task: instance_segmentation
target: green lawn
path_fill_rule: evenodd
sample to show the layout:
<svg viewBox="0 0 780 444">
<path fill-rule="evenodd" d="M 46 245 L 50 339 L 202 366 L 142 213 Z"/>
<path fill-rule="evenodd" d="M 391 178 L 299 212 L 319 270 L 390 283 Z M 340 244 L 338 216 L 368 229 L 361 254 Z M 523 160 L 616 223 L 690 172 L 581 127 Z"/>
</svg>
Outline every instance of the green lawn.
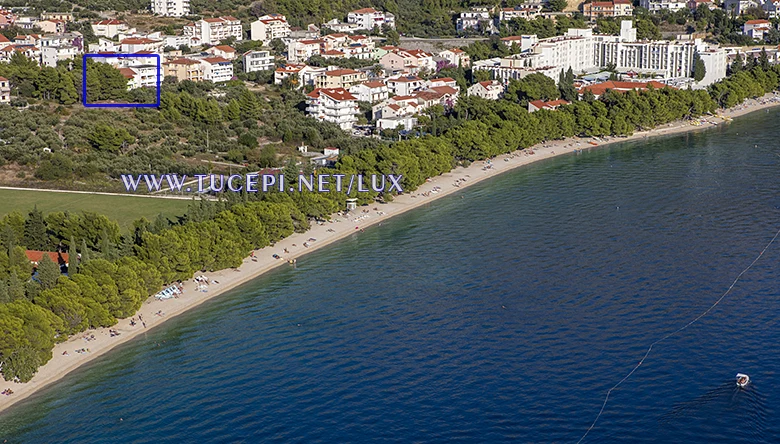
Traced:
<svg viewBox="0 0 780 444">
<path fill-rule="evenodd" d="M 133 221 L 142 217 L 153 220 L 161 213 L 170 218 L 184 214 L 190 202 L 189 200 L 162 199 L 124 196 L 94 195 L 89 194 L 0 189 L 0 218 L 13 211 L 19 211 L 25 214 L 36 207 L 45 214 L 56 211 L 67 211 L 74 212 L 89 211 L 103 214 L 113 220 L 117 221 L 123 230 L 131 226 Z"/>
</svg>

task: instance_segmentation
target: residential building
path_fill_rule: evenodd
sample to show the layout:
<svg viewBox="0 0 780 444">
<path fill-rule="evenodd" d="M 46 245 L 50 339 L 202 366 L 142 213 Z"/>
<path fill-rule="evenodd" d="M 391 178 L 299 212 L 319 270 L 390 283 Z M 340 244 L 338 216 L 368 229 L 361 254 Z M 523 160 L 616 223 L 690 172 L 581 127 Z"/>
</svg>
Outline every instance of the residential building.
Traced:
<svg viewBox="0 0 780 444">
<path fill-rule="evenodd" d="M 321 89 L 317 88 L 306 96 L 306 113 L 311 116 L 321 121 L 325 121 L 334 123 L 344 130 L 351 130 L 353 126 L 357 121 L 357 116 L 359 113 L 359 109 L 356 98 L 346 90 L 342 88 L 326 89 Z"/>
<path fill-rule="evenodd" d="M 69 60 L 77 57 L 81 54 L 81 50 L 75 46 L 67 45 L 61 46 L 41 46 L 41 66 L 56 67 L 59 61 Z"/>
<path fill-rule="evenodd" d="M 595 60 L 593 66 L 602 67 L 612 64 L 620 71 L 633 71 L 643 73 L 661 75 L 666 78 L 683 77 L 689 77 L 693 70 L 693 59 L 698 41 L 621 41 L 618 37 L 610 36 L 599 36 L 594 51 Z"/>
<path fill-rule="evenodd" d="M 333 89 L 337 88 L 348 89 L 354 85 L 367 81 L 367 77 L 365 73 L 349 69 L 338 69 L 325 72 L 324 75 L 317 77 L 315 81 L 315 87 L 320 88 Z"/>
<path fill-rule="evenodd" d="M 316 40 L 305 40 L 291 41 L 288 45 L 288 53 L 287 57 L 288 61 L 295 63 L 298 62 L 304 62 L 314 55 L 320 55 L 323 50 L 324 52 L 324 41 L 318 39 Z"/>
<path fill-rule="evenodd" d="M 92 32 L 98 37 L 114 38 L 119 34 L 128 32 L 129 26 L 125 23 L 121 21 L 113 19 L 107 19 L 91 23 Z"/>
<path fill-rule="evenodd" d="M 72 13 L 64 12 L 42 12 L 40 16 L 42 20 L 61 20 L 67 22 L 73 22 L 74 18 Z"/>
<path fill-rule="evenodd" d="M 697 83 L 697 87 L 705 87 L 726 77 L 727 72 L 728 58 L 725 50 L 721 48 L 708 48 L 708 49 L 696 52 L 704 63 L 705 67 L 705 77 Z"/>
<path fill-rule="evenodd" d="M 656 81 L 642 82 L 610 81 L 585 86 L 579 89 L 579 94 L 581 95 L 586 91 L 592 92 L 596 98 L 597 98 L 604 94 L 608 89 L 616 92 L 625 92 L 633 90 L 640 91 L 649 89 L 651 87 L 655 89 L 662 89 L 669 86 Z"/>
<path fill-rule="evenodd" d="M 725 0 L 721 3 L 723 8 L 729 15 L 738 16 L 742 15 L 745 11 L 751 8 L 759 8 L 761 7 L 758 0 Z"/>
<path fill-rule="evenodd" d="M 129 37 L 131 38 L 126 38 L 120 41 L 121 52 L 130 54 L 133 53 L 160 53 L 164 47 L 164 44 L 162 40 L 155 40 L 143 37 Z"/>
<path fill-rule="evenodd" d="M 448 64 L 458 67 L 462 67 L 466 68 L 470 66 L 470 58 L 468 54 L 461 49 L 457 48 L 452 48 L 440 52 L 438 55 L 440 57 L 448 62 Z"/>
<path fill-rule="evenodd" d="M 532 20 L 541 15 L 541 4 L 537 7 L 522 7 L 518 6 L 513 8 L 502 8 L 499 13 L 499 21 L 508 21 L 517 18 L 529 20 Z"/>
<path fill-rule="evenodd" d="M 377 28 L 381 30 L 384 27 L 395 28 L 395 18 L 393 14 L 379 11 L 372 8 L 364 8 L 349 12 L 347 16 L 347 23 L 357 25 L 357 29 L 362 29 L 371 31 Z"/>
<path fill-rule="evenodd" d="M 528 51 L 534 47 L 540 42 L 537 36 L 532 34 L 533 35 L 508 36 L 510 37 L 501 38 L 501 40 L 506 46 L 511 47 L 515 45 L 519 48 L 522 53 Z"/>
<path fill-rule="evenodd" d="M 718 5 L 712 0 L 689 0 L 687 3 L 688 8 L 692 10 L 696 10 L 702 5 L 706 5 L 710 10 L 719 9 Z"/>
<path fill-rule="evenodd" d="M 427 83 L 428 88 L 436 88 L 440 87 L 445 86 L 455 89 L 456 91 L 460 91 L 460 87 L 457 85 L 457 81 L 455 79 L 447 77 L 440 78 L 430 79 Z"/>
<path fill-rule="evenodd" d="M 432 55 L 421 50 L 408 50 L 398 48 L 390 50 L 379 59 L 379 63 L 386 69 L 393 71 L 399 71 L 405 74 L 416 75 L 423 71 L 434 72 L 436 69 L 436 65 Z"/>
<path fill-rule="evenodd" d="M 373 103 L 376 103 L 388 99 L 389 95 L 389 90 L 386 84 L 381 81 L 369 81 L 352 86 L 349 88 L 349 92 L 356 97 L 358 101 Z"/>
<path fill-rule="evenodd" d="M 457 31 L 461 32 L 469 30 L 482 31 L 488 29 L 494 28 L 492 19 L 489 12 L 486 10 L 484 11 L 476 11 L 462 12 L 456 20 L 456 27 Z"/>
<path fill-rule="evenodd" d="M 396 95 L 403 96 L 408 96 L 413 92 L 422 89 L 425 85 L 425 80 L 413 75 L 406 76 L 402 76 L 393 78 L 388 78 L 386 81 L 389 91 Z"/>
<path fill-rule="evenodd" d="M 640 6 L 652 12 L 658 12 L 663 10 L 667 10 L 672 12 L 687 8 L 686 2 L 682 0 L 640 0 Z"/>
<path fill-rule="evenodd" d="M 190 0 L 151 0 L 151 5 L 152 13 L 157 15 L 179 17 L 190 15 Z"/>
<path fill-rule="evenodd" d="M 278 85 L 282 84 L 285 79 L 295 76 L 299 76 L 300 71 L 308 65 L 303 64 L 299 64 L 289 63 L 287 65 L 280 67 L 275 70 L 274 77 L 274 83 Z M 300 88 L 300 81 L 299 86 Z"/>
<path fill-rule="evenodd" d="M 361 29 L 359 25 L 355 23 L 342 23 L 337 19 L 333 19 L 323 24 L 323 28 L 327 28 L 340 33 L 350 33 L 360 31 Z"/>
<path fill-rule="evenodd" d="M 69 259 L 69 254 L 60 252 L 49 252 L 34 250 L 26 250 L 25 253 L 27 257 L 35 268 L 41 260 L 44 255 L 48 255 L 52 261 L 57 264 L 61 267 L 67 267 Z"/>
<path fill-rule="evenodd" d="M 551 101 L 544 102 L 546 101 L 538 100 L 529 102 L 528 107 L 528 112 L 531 113 L 543 109 L 552 111 L 556 110 L 561 106 L 571 104 L 568 101 L 561 99 L 557 100 Z"/>
<path fill-rule="evenodd" d="M 38 62 L 41 54 L 40 50 L 36 45 L 20 44 L 10 44 L 0 49 L 0 62 L 9 62 L 14 53 L 21 53 L 29 59 Z"/>
<path fill-rule="evenodd" d="M 767 13 L 768 17 L 772 19 L 780 18 L 780 0 L 765 0 L 762 6 Z"/>
<path fill-rule="evenodd" d="M 240 20 L 230 16 L 202 19 L 198 21 L 184 26 L 183 31 L 183 35 L 198 37 L 203 44 L 214 45 L 218 45 L 224 40 L 232 36 L 237 40 L 243 40 L 243 32 Z"/>
<path fill-rule="evenodd" d="M 177 58 L 164 63 L 162 65 L 164 76 L 171 76 L 176 77 L 179 81 L 183 81 L 187 80 L 192 81 L 204 81 L 204 65 L 199 61 L 186 58 Z"/>
<path fill-rule="evenodd" d="M 47 34 L 62 33 L 66 32 L 66 22 L 62 20 L 54 19 L 50 19 L 46 20 L 41 20 L 36 23 L 36 27 L 42 31 L 42 32 Z"/>
<path fill-rule="evenodd" d="M 504 86 L 497 80 L 490 80 L 477 83 L 468 88 L 467 95 L 480 97 L 489 100 L 497 100 L 504 94 Z"/>
<path fill-rule="evenodd" d="M 9 80 L 3 77 L 0 77 L 0 103 L 10 103 L 10 84 Z"/>
<path fill-rule="evenodd" d="M 156 88 L 158 80 L 157 73 L 157 65 L 133 65 L 135 66 L 118 68 L 119 72 L 128 80 L 128 90 L 146 87 L 151 88 Z"/>
<path fill-rule="evenodd" d="M 749 20 L 744 23 L 742 33 L 747 36 L 757 40 L 763 40 L 765 33 L 772 29 L 772 25 L 769 20 L 761 19 L 755 20 Z"/>
<path fill-rule="evenodd" d="M 631 16 L 633 13 L 633 6 L 631 0 L 616 0 L 612 1 L 595 1 L 582 4 L 583 14 L 587 20 L 594 21 L 598 18 L 605 17 L 610 17 Z"/>
<path fill-rule="evenodd" d="M 220 57 L 224 58 L 228 60 L 233 60 L 237 58 L 236 50 L 232 47 L 228 45 L 218 45 L 207 49 L 205 52 L 216 57 Z"/>
<path fill-rule="evenodd" d="M 268 70 L 273 70 L 275 66 L 274 58 L 269 51 L 261 50 L 256 50 L 254 51 L 248 51 L 242 55 L 243 59 L 244 72 L 248 73 L 252 72 Z"/>
<path fill-rule="evenodd" d="M 251 23 L 250 34 L 251 40 L 258 41 L 262 41 L 264 45 L 268 45 L 273 39 L 281 39 L 289 37 L 292 32 L 285 16 L 278 14 L 270 14 L 258 18 L 257 20 Z"/>
<path fill-rule="evenodd" d="M 208 58 L 199 59 L 203 67 L 203 79 L 214 83 L 228 81 L 232 79 L 234 74 L 233 69 L 233 64 L 228 60 L 221 57 L 206 57 Z"/>
</svg>

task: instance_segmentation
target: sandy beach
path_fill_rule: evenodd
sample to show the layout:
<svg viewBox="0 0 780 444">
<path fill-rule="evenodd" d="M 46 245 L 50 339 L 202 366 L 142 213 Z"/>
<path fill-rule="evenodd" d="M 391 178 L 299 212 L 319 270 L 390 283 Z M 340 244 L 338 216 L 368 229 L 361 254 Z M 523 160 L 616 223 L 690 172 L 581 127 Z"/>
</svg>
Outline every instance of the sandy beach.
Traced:
<svg viewBox="0 0 780 444">
<path fill-rule="evenodd" d="M 330 222 L 314 226 L 305 233 L 296 233 L 272 246 L 257 250 L 237 269 L 229 269 L 205 274 L 211 283 L 207 291 L 198 291 L 192 278 L 184 283 L 183 293 L 177 298 L 160 301 L 151 296 L 135 316 L 136 325 L 130 326 L 130 319 L 122 320 L 112 328 L 119 336 L 112 336 L 107 328 L 88 331 L 72 337 L 54 348 L 52 359 L 42 367 L 31 381 L 23 384 L 0 381 L 0 391 L 10 387 L 14 394 L 0 396 L 0 412 L 63 377 L 80 366 L 106 353 L 112 349 L 162 324 L 169 319 L 277 267 L 289 267 L 287 259 L 302 260 L 302 256 L 351 235 L 359 235 L 363 230 L 397 215 L 421 206 L 507 171 L 541 160 L 582 150 L 596 149 L 611 143 L 642 139 L 647 137 L 708 129 L 735 117 L 780 105 L 780 94 L 771 94 L 761 98 L 747 101 L 742 105 L 723 112 L 720 117 L 708 116 L 702 124 L 695 126 L 688 122 L 679 122 L 662 126 L 650 131 L 636 133 L 629 137 L 603 139 L 596 141 L 592 138 L 575 138 L 543 143 L 526 150 L 500 156 L 489 161 L 478 161 L 466 168 L 461 167 L 443 175 L 430 179 L 415 192 L 398 196 L 392 203 L 363 206 L 345 216 L 334 216 Z M 274 254 L 280 255 L 283 259 L 273 259 Z M 145 326 L 138 319 L 138 314 L 142 316 Z M 76 352 L 82 348 L 89 351 Z"/>
</svg>

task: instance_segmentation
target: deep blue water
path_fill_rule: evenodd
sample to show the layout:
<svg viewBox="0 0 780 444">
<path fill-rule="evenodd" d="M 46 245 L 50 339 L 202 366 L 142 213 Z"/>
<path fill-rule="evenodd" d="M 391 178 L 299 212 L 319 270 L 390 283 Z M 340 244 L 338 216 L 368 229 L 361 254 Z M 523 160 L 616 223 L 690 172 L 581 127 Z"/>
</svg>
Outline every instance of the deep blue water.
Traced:
<svg viewBox="0 0 780 444">
<path fill-rule="evenodd" d="M 173 320 L 80 370 L 0 417 L 0 438 L 12 442 L 107 442 L 170 443 L 193 442 L 576 442 L 596 416 L 606 392 L 638 362 L 649 343 L 689 321 L 715 301 L 780 228 L 780 112 L 756 114 L 710 131 L 632 142 L 538 163 L 470 188 L 300 259 L 297 268 L 277 270 Z M 725 300 L 702 321 L 657 346 L 642 367 L 615 392 L 587 442 L 780 443 L 780 269 L 780 246 L 777 242 L 743 278 Z M 753 381 L 747 390 L 735 389 L 734 374 L 747 372 Z"/>
</svg>

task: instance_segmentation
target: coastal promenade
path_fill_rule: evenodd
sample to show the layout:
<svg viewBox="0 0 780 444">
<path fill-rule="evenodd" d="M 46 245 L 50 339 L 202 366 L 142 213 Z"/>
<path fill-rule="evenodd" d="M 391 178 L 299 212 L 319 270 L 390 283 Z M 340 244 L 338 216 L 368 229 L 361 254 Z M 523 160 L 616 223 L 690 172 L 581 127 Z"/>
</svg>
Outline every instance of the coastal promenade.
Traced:
<svg viewBox="0 0 780 444">
<path fill-rule="evenodd" d="M 642 139 L 647 137 L 702 130 L 725 120 L 710 116 L 704 125 L 694 126 L 685 121 L 663 126 L 647 132 L 640 132 L 628 137 L 596 141 L 590 138 L 574 138 L 544 143 L 525 150 L 497 157 L 488 162 L 476 162 L 466 168 L 459 168 L 430 180 L 414 192 L 399 196 L 392 202 L 361 207 L 345 216 L 334 216 L 330 222 L 314 226 L 305 233 L 296 233 L 274 245 L 253 252 L 253 257 L 246 258 L 240 267 L 205 274 L 212 283 L 206 292 L 197 290 L 194 280 L 185 281 L 182 294 L 178 298 L 159 301 L 152 297 L 145 302 L 139 312 L 146 326 L 139 321 L 132 327 L 128 318 L 111 327 L 120 335 L 111 335 L 108 328 L 88 331 L 72 337 L 54 348 L 52 359 L 44 365 L 29 383 L 19 384 L 1 381 L 0 390 L 11 388 L 14 394 L 0 397 L 0 412 L 59 379 L 73 370 L 175 316 L 277 267 L 289 267 L 287 259 L 305 260 L 306 254 L 349 236 L 360 236 L 363 231 L 394 216 L 431 203 L 438 198 L 460 191 L 473 184 L 536 161 L 582 150 L 596 149 L 610 143 Z M 724 117 L 731 118 L 778 105 L 777 96 L 768 95 L 760 99 L 748 101 L 744 104 L 722 113 Z M 87 342 L 84 337 L 95 337 Z M 283 259 L 274 259 L 275 253 Z M 88 349 L 83 353 L 76 353 L 82 349 Z"/>
</svg>

